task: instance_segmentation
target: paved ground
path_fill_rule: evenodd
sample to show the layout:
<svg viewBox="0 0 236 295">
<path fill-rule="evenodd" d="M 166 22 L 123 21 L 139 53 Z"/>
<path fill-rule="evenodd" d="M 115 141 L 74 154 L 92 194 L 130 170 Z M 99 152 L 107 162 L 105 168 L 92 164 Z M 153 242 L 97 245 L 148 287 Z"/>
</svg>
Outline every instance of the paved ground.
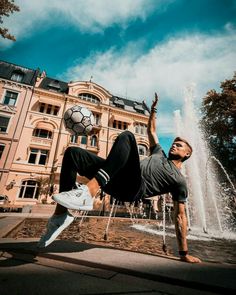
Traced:
<svg viewBox="0 0 236 295">
<path fill-rule="evenodd" d="M 141 254 L 129 251 L 124 251 L 88 244 L 57 240 L 45 250 L 38 252 L 36 239 L 18 239 L 6 238 L 6 233 L 12 230 L 21 223 L 26 216 L 22 215 L 0 216 L 0 295 L 18 295 L 77 294 L 150 294 L 176 294 L 180 295 L 191 294 L 236 294 L 236 265 L 210 263 L 194 264 L 181 263 L 178 259 Z"/>
</svg>

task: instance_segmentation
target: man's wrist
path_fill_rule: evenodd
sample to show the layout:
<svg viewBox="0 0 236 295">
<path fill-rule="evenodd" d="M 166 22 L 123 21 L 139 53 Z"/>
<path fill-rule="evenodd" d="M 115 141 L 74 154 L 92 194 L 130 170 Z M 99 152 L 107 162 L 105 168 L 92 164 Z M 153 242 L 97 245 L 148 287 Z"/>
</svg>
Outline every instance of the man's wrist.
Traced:
<svg viewBox="0 0 236 295">
<path fill-rule="evenodd" d="M 179 255 L 182 256 L 186 256 L 188 253 L 188 251 L 179 251 Z"/>
</svg>

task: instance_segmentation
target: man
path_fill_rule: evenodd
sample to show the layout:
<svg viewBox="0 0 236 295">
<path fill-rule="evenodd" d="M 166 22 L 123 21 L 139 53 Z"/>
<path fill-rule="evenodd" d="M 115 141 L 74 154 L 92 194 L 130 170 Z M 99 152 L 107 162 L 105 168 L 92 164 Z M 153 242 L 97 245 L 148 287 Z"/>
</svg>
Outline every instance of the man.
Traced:
<svg viewBox="0 0 236 295">
<path fill-rule="evenodd" d="M 40 240 L 38 246 L 45 247 L 55 240 L 60 233 L 73 222 L 74 218 L 66 209 L 85 210 L 92 210 L 94 198 L 101 189 L 107 193 L 122 201 L 133 202 L 146 197 L 150 197 L 170 192 L 173 197 L 176 234 L 179 250 L 179 254 L 182 261 L 194 263 L 200 262 L 199 259 L 188 254 L 187 240 L 187 220 L 185 212 L 185 204 L 187 196 L 187 191 L 186 182 L 180 171 L 183 161 L 187 160 L 191 155 L 192 149 L 186 140 L 178 137 L 174 141 L 171 147 L 167 158 L 159 145 L 156 133 L 156 106 L 159 98 L 155 92 L 155 98 L 152 104 L 151 111 L 147 128 L 151 155 L 140 162 L 135 137 L 131 132 L 125 131 L 117 137 L 107 158 L 103 159 L 83 149 L 75 147 L 69 147 L 66 151 L 63 160 L 60 181 L 60 193 L 52 197 L 57 203 L 56 209 L 54 214 L 49 220 L 46 233 Z M 74 189 L 77 173 L 90 179 L 86 185 L 82 185 Z"/>
</svg>

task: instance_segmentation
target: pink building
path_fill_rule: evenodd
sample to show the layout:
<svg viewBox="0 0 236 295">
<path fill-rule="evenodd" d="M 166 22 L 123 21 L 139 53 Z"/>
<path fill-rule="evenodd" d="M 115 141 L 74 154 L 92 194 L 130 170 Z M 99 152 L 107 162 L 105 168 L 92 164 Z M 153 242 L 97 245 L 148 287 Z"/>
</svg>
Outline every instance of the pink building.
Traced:
<svg viewBox="0 0 236 295">
<path fill-rule="evenodd" d="M 1 193 L 7 195 L 12 203 L 21 205 L 38 203 L 44 201 L 51 203 L 51 194 L 58 190 L 59 179 L 62 160 L 65 149 L 69 146 L 77 145 L 103 157 L 107 156 L 115 139 L 119 133 L 126 129 L 134 133 L 136 137 L 141 157 L 145 157 L 148 152 L 147 126 L 149 111 L 144 102 L 140 102 L 115 96 L 100 85 L 90 81 L 81 81 L 68 83 L 47 77 L 44 71 L 37 78 L 35 86 L 29 89 L 16 83 L 17 87 L 22 87 L 23 99 L 18 101 L 17 110 L 15 110 L 14 119 L 9 121 L 8 129 L 0 133 L 0 144 L 5 146 L 1 159 Z M 76 104 L 84 106 L 93 112 L 96 122 L 91 136 L 71 136 L 65 129 L 62 121 L 65 110 Z M 5 98 L 6 85 L 13 83 L 11 79 L 5 80 L 0 77 L 0 97 Z M 3 118 L 8 111 L 9 106 L 1 105 L 1 113 Z M 7 146 L 12 145 L 12 151 L 8 152 Z M 80 176 L 78 181 L 85 181 Z M 2 111 L 3 107 L 7 109 Z"/>
<path fill-rule="evenodd" d="M 12 165 L 21 136 L 27 113 L 32 98 L 33 88 L 35 84 L 38 73 L 38 71 L 29 69 L 24 67 L 0 61 L 0 194 L 11 195 L 10 191 L 16 183 L 15 179 L 10 177 L 12 168 Z"/>
</svg>

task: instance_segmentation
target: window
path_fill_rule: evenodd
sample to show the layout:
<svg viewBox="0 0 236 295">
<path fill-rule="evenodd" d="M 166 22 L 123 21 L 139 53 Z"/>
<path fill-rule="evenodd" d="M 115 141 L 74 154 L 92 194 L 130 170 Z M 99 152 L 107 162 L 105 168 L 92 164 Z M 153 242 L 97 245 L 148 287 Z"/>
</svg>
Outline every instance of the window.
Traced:
<svg viewBox="0 0 236 295">
<path fill-rule="evenodd" d="M 30 151 L 29 160 L 28 158 L 28 163 L 41 165 L 45 165 L 48 157 L 48 150 L 37 149 L 31 148 Z"/>
<path fill-rule="evenodd" d="M 71 143 L 77 143 L 78 141 L 78 135 L 71 135 L 70 140 Z"/>
<path fill-rule="evenodd" d="M 138 151 L 139 155 L 146 156 L 147 156 L 147 152 L 148 150 L 146 146 L 141 144 L 139 144 L 138 147 Z"/>
<path fill-rule="evenodd" d="M 81 143 L 82 145 L 86 145 L 87 143 L 87 136 L 82 136 L 81 139 Z"/>
<path fill-rule="evenodd" d="M 135 133 L 138 133 L 142 135 L 146 135 L 147 133 L 147 126 L 146 124 L 138 123 L 135 125 Z"/>
<path fill-rule="evenodd" d="M 135 103 L 134 108 L 138 113 L 144 114 L 145 112 L 145 111 L 142 104 L 139 104 Z"/>
<path fill-rule="evenodd" d="M 93 114 L 95 121 L 95 125 L 100 125 L 101 124 L 100 119 L 100 115 L 98 114 Z"/>
<path fill-rule="evenodd" d="M 39 183 L 37 181 L 31 180 L 26 180 L 22 182 L 20 190 L 19 198 L 25 198 L 38 199 L 39 193 Z"/>
<path fill-rule="evenodd" d="M 46 104 L 44 103 L 40 103 L 39 108 L 39 112 L 44 113 L 44 108 L 45 110 Z"/>
<path fill-rule="evenodd" d="M 40 129 L 36 128 L 35 130 L 34 128 L 33 135 L 33 136 L 38 137 L 50 139 L 52 138 L 52 132 L 44 129 Z"/>
<path fill-rule="evenodd" d="M 125 105 L 123 100 L 119 98 L 116 98 L 114 101 L 114 103 L 116 106 L 117 107 L 124 109 Z"/>
<path fill-rule="evenodd" d="M 49 90 L 58 91 L 61 89 L 60 84 L 61 83 L 57 80 L 53 80 L 55 81 L 51 81 L 48 85 Z"/>
<path fill-rule="evenodd" d="M 18 94 L 18 93 L 10 91 L 6 91 L 5 96 L 3 102 L 3 104 L 8 105 L 15 106 L 17 100 Z"/>
<path fill-rule="evenodd" d="M 7 130 L 10 119 L 10 117 L 0 116 L 0 132 L 6 132 Z"/>
<path fill-rule="evenodd" d="M 57 106 L 49 104 L 43 103 L 39 103 L 39 112 L 48 114 L 52 115 L 57 116 L 60 108 L 58 107 L 60 106 Z"/>
<path fill-rule="evenodd" d="M 13 72 L 11 76 L 11 80 L 18 82 L 22 82 L 24 75 L 22 72 L 14 71 L 16 72 Z"/>
<path fill-rule="evenodd" d="M 95 103 L 99 103 L 100 102 L 99 98 L 92 94 L 86 93 L 82 93 L 78 95 L 78 97 L 84 100 Z"/>
<path fill-rule="evenodd" d="M 94 136 L 91 136 L 91 146 L 97 146 L 97 139 L 96 135 L 92 135 Z"/>
<path fill-rule="evenodd" d="M 5 146 L 5 144 L 1 144 L 0 142 L 0 159 L 1 159 Z"/>
<path fill-rule="evenodd" d="M 53 106 L 49 104 L 50 105 L 47 105 L 46 109 L 46 113 L 49 114 L 51 114 L 52 110 L 52 108 Z"/>
<path fill-rule="evenodd" d="M 122 122 L 117 120 L 114 120 L 113 123 L 113 128 L 114 128 L 122 130 L 126 130 L 128 128 L 128 124 L 126 122 Z"/>
<path fill-rule="evenodd" d="M 57 116 L 57 115 L 59 111 L 59 106 L 54 106 L 53 111 L 53 115 Z"/>
</svg>

